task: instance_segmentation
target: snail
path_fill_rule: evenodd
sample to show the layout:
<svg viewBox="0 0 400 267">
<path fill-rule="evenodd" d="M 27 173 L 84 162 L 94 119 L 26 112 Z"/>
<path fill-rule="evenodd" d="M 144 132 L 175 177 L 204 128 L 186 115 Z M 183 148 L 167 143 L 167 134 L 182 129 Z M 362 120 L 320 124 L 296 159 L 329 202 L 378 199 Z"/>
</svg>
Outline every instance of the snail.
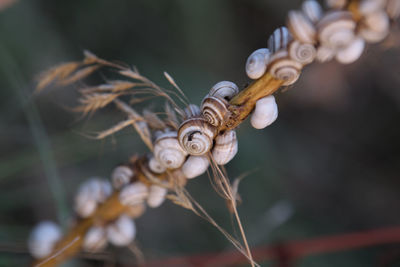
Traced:
<svg viewBox="0 0 400 267">
<path fill-rule="evenodd" d="M 336 51 L 332 48 L 327 46 L 325 46 L 322 45 L 318 47 L 316 56 L 316 60 L 322 63 L 325 62 L 330 61 L 336 55 Z"/>
<path fill-rule="evenodd" d="M 208 169 L 209 163 L 208 157 L 203 155 L 204 156 L 196 156 L 190 155 L 182 167 L 182 171 L 186 178 L 191 179 L 201 175 L 202 174 Z"/>
<path fill-rule="evenodd" d="M 43 221 L 36 226 L 32 231 L 29 237 L 28 242 L 28 249 L 31 255 L 35 258 L 40 259 L 50 255 L 52 252 L 55 244 L 60 240 L 62 235 L 61 230 L 59 226 L 53 222 L 49 221 Z"/>
<path fill-rule="evenodd" d="M 238 150 L 238 143 L 235 130 L 229 130 L 231 131 L 226 131 L 226 132 L 217 136 L 215 140 L 215 145 L 212 151 L 212 154 L 213 158 L 218 165 L 224 165 L 228 163 L 236 154 Z"/>
<path fill-rule="evenodd" d="M 213 144 L 213 140 L 217 132 L 217 128 L 208 123 L 205 119 L 201 118 L 192 118 L 183 122 L 180 127 L 178 131 L 178 139 L 181 146 L 188 154 L 193 155 L 202 155 L 206 153 L 211 149 Z"/>
<path fill-rule="evenodd" d="M 256 106 L 254 111 L 252 115 L 251 116 L 251 124 L 254 128 L 258 129 L 262 129 L 268 126 L 273 123 L 276 119 L 278 115 L 278 110 L 274 95 L 271 95 L 260 99 L 256 102 Z"/>
<path fill-rule="evenodd" d="M 330 8 L 337 9 L 341 9 L 345 7 L 348 1 L 346 0 L 326 0 L 325 2 L 328 7 Z"/>
<path fill-rule="evenodd" d="M 130 167 L 121 165 L 123 166 L 119 166 L 114 169 L 111 175 L 111 178 L 113 186 L 115 189 L 119 189 L 121 188 L 130 182 L 131 178 L 134 176 L 134 172 L 133 171 Z"/>
<path fill-rule="evenodd" d="M 92 253 L 101 251 L 102 250 L 106 247 L 107 243 L 107 236 L 106 232 L 104 228 L 99 226 L 94 226 L 90 228 L 89 228 L 84 237 L 82 246 L 83 250 L 87 251 Z"/>
<path fill-rule="evenodd" d="M 248 58 L 246 64 L 246 72 L 247 76 L 251 79 L 257 79 L 264 75 L 266 71 L 268 62 L 269 62 L 270 57 L 270 53 L 269 49 L 265 48 L 261 48 L 254 51 Z"/>
<path fill-rule="evenodd" d="M 314 24 L 318 22 L 321 18 L 323 14 L 323 11 L 321 5 L 315 0 L 305 0 L 302 5 L 302 9 L 303 13 L 307 16 L 307 18 L 311 20 Z"/>
<path fill-rule="evenodd" d="M 160 164 L 166 168 L 172 169 L 179 168 L 184 162 L 186 158 L 187 153 L 183 150 L 179 144 L 177 137 L 177 132 L 173 131 L 167 132 L 161 134 L 156 140 L 154 146 L 154 155 L 157 160 Z"/>
<path fill-rule="evenodd" d="M 154 208 L 158 207 L 164 202 L 165 198 L 166 195 L 168 191 L 167 188 L 159 186 L 160 185 L 151 185 L 149 188 L 149 194 L 147 199 L 147 203 L 149 207 Z"/>
<path fill-rule="evenodd" d="M 397 19 L 400 15 L 400 0 L 387 0 L 386 9 L 385 9 L 389 17 L 393 20 Z"/>
<path fill-rule="evenodd" d="M 239 93 L 239 89 L 237 85 L 235 83 L 228 81 L 221 81 L 214 85 L 210 90 L 209 94 L 210 96 L 214 96 L 219 98 L 224 99 L 228 101 L 234 97 L 235 95 Z"/>
<path fill-rule="evenodd" d="M 124 205 L 135 205 L 143 203 L 144 201 L 148 196 L 148 187 L 143 183 L 139 181 L 128 185 L 123 188 L 122 189 L 120 193 L 119 198 L 120 202 Z"/>
<path fill-rule="evenodd" d="M 151 156 L 150 160 L 149 158 L 148 166 L 151 171 L 158 174 L 162 173 L 166 171 L 166 167 L 165 167 L 161 164 L 158 161 L 154 156 Z"/>
<path fill-rule="evenodd" d="M 292 37 L 289 31 L 286 27 L 282 26 L 282 27 L 277 28 L 269 38 L 268 41 L 268 47 L 272 54 L 282 50 L 285 50 L 292 39 Z"/>
<path fill-rule="evenodd" d="M 203 117 L 207 122 L 213 126 L 218 127 L 222 125 L 229 115 L 228 107 L 228 103 L 225 99 L 214 96 L 206 96 L 203 100 L 201 105 L 201 109 Z"/>
<path fill-rule="evenodd" d="M 303 65 L 299 62 L 290 58 L 288 52 L 283 50 L 284 51 L 280 51 L 272 56 L 271 61 L 268 66 L 268 71 L 276 78 L 283 81 L 283 85 L 286 86 L 290 85 L 294 83 L 298 80 Z"/>
<path fill-rule="evenodd" d="M 134 239 L 136 234 L 136 227 L 134 222 L 129 216 L 125 215 L 121 215 L 117 220 L 112 223 L 108 225 L 106 230 L 108 239 L 110 243 L 116 246 L 126 246 L 130 244 Z"/>
<path fill-rule="evenodd" d="M 288 19 L 287 24 L 291 34 L 292 34 L 295 39 L 303 43 L 311 43 L 311 44 L 315 43 L 317 39 L 316 36 L 316 29 L 312 21 L 305 15 L 300 11 L 293 11 L 293 10 L 288 13 Z"/>
<path fill-rule="evenodd" d="M 374 43 L 382 41 L 389 33 L 390 22 L 388 16 L 386 12 L 381 10 L 367 15 L 363 20 L 360 27 L 359 34 L 362 38 L 364 38 L 367 42 Z"/>
<path fill-rule="evenodd" d="M 372 13 L 383 10 L 385 6 L 386 2 L 386 0 L 361 0 L 358 6 L 358 10 L 360 13 L 361 14 L 365 16 Z"/>
<path fill-rule="evenodd" d="M 336 60 L 341 63 L 346 64 L 352 63 L 353 62 L 357 60 L 361 55 L 363 51 L 365 46 L 365 40 L 359 37 L 355 38 L 349 46 L 345 48 L 338 51 L 336 55 Z"/>
<path fill-rule="evenodd" d="M 187 119 L 194 117 L 198 117 L 201 113 L 201 111 L 200 109 L 197 105 L 193 104 L 189 104 L 184 110 L 186 120 Z"/>
<path fill-rule="evenodd" d="M 303 65 L 309 64 L 313 62 L 315 58 L 317 53 L 316 49 L 313 44 L 306 43 L 302 43 L 296 40 L 294 41 L 293 41 L 289 44 L 288 51 L 290 58 L 302 64 Z"/>
</svg>

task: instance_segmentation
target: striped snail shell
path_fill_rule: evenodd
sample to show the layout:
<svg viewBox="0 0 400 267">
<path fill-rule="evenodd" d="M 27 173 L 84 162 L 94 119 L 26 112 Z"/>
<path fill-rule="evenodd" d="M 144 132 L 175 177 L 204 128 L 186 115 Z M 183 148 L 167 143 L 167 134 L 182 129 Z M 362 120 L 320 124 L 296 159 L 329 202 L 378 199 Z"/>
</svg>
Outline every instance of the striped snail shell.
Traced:
<svg viewBox="0 0 400 267">
<path fill-rule="evenodd" d="M 268 41 L 268 47 L 271 52 L 271 53 L 275 53 L 281 50 L 285 50 L 292 39 L 292 37 L 289 31 L 286 27 L 282 26 L 282 27 L 277 28 L 269 38 Z"/>
<path fill-rule="evenodd" d="M 122 189 L 120 193 L 119 198 L 120 202 L 124 205 L 135 205 L 143 203 L 144 201 L 148 196 L 148 187 L 143 183 L 139 181 L 128 185 L 123 188 Z"/>
<path fill-rule="evenodd" d="M 208 123 L 205 119 L 201 118 L 192 118 L 183 122 L 180 127 L 178 133 L 178 139 L 181 146 L 188 154 L 193 155 L 202 155 L 208 152 L 212 148 L 213 142 L 214 137 L 216 136 L 217 128 Z"/>
<path fill-rule="evenodd" d="M 276 98 L 272 95 L 265 97 L 258 100 L 257 100 L 255 109 L 252 115 L 251 116 L 251 125 L 256 129 L 262 129 L 270 125 L 277 119 L 278 113 L 278 108 L 275 99 Z"/>
<path fill-rule="evenodd" d="M 389 30 L 390 24 L 389 18 L 386 12 L 381 10 L 367 15 L 362 22 L 362 24 L 360 27 L 359 35 L 364 38 L 367 42 L 374 43 L 382 41 L 389 34 Z"/>
<path fill-rule="evenodd" d="M 318 22 L 321 18 L 323 14 L 323 11 L 321 5 L 315 0 L 305 0 L 302 5 L 302 9 L 303 13 L 307 16 L 307 18 L 311 20 L 314 24 Z"/>
<path fill-rule="evenodd" d="M 107 237 L 106 232 L 104 228 L 99 226 L 92 226 L 86 233 L 84 237 L 82 247 L 84 251 L 91 252 L 91 253 L 98 252 L 104 249 L 107 244 Z"/>
<path fill-rule="evenodd" d="M 146 209 L 146 205 L 143 203 L 140 204 L 128 206 L 125 208 L 124 213 L 130 217 L 131 218 L 135 218 L 139 217 L 144 214 L 144 213 Z"/>
<path fill-rule="evenodd" d="M 156 140 L 154 146 L 154 155 L 157 160 L 160 164 L 166 168 L 172 169 L 179 168 L 184 162 L 186 158 L 187 153 L 180 147 L 177 137 L 177 132 L 171 131 L 172 132 L 167 132 L 160 135 Z"/>
<path fill-rule="evenodd" d="M 386 0 L 361 0 L 358 6 L 358 10 L 360 13 L 361 14 L 365 16 L 372 13 L 379 11 L 385 8 Z"/>
<path fill-rule="evenodd" d="M 186 178 L 191 179 L 201 175 L 202 174 L 208 169 L 209 163 L 208 157 L 203 155 L 204 156 L 196 156 L 190 155 L 182 167 L 182 171 Z"/>
<path fill-rule="evenodd" d="M 231 99 L 237 94 L 239 93 L 239 89 L 237 85 L 235 83 L 228 81 L 221 81 L 214 85 L 210 90 L 209 94 L 210 96 L 214 96 L 219 98 L 224 99 L 229 101 Z"/>
<path fill-rule="evenodd" d="M 302 43 L 296 40 L 290 43 L 288 49 L 289 54 L 290 58 L 304 65 L 308 64 L 314 61 L 317 52 L 316 49 L 313 44 L 306 43 Z"/>
<path fill-rule="evenodd" d="M 289 11 L 287 24 L 291 34 L 292 34 L 295 39 L 303 43 L 311 43 L 311 44 L 315 43 L 317 39 L 316 36 L 316 29 L 314 25 L 311 20 L 300 11 L 295 11 L 291 10 L 293 11 Z"/>
<path fill-rule="evenodd" d="M 352 14 L 348 11 L 337 10 L 326 13 L 317 24 L 318 34 L 319 39 L 322 44 L 323 45 L 332 47 L 334 49 L 339 49 L 348 46 L 354 38 L 354 31 L 356 27 L 356 24 L 352 17 Z"/>
<path fill-rule="evenodd" d="M 167 188 L 159 186 L 160 185 L 151 185 L 149 188 L 149 194 L 147 199 L 147 203 L 149 207 L 154 208 L 158 207 L 164 202 L 165 198 L 166 195 L 168 191 Z"/>
<path fill-rule="evenodd" d="M 352 43 L 347 47 L 338 51 L 336 55 L 336 60 L 341 63 L 346 64 L 352 63 L 353 62 L 357 60 L 361 55 L 363 51 L 365 46 L 365 40 L 359 37 L 354 39 Z"/>
<path fill-rule="evenodd" d="M 250 79 L 257 79 L 264 75 L 265 71 L 266 72 L 268 61 L 269 63 L 270 55 L 269 49 L 265 48 L 260 48 L 262 49 L 255 50 L 248 58 L 246 64 L 246 73 Z"/>
<path fill-rule="evenodd" d="M 386 9 L 386 11 L 389 17 L 394 20 L 400 16 L 400 0 L 387 0 Z"/>
<path fill-rule="evenodd" d="M 36 226 L 32 231 L 29 237 L 28 242 L 28 249 L 30 253 L 34 258 L 39 259 L 43 258 L 51 254 L 56 243 L 60 240 L 62 235 L 61 230 L 59 226 L 53 222 L 49 221 L 43 221 Z"/>
<path fill-rule="evenodd" d="M 188 119 L 193 117 L 197 117 L 201 114 L 201 110 L 200 109 L 197 105 L 193 104 L 189 104 L 184 110 L 185 114 L 185 118 Z"/>
<path fill-rule="evenodd" d="M 327 6 L 327 7 L 335 9 L 341 9 L 345 7 L 348 1 L 346 0 L 326 0 L 325 2 Z"/>
<path fill-rule="evenodd" d="M 228 107 L 228 102 L 224 99 L 218 97 L 212 96 L 208 96 L 203 99 L 201 106 L 202 113 L 203 117 L 206 121 L 213 126 L 218 127 L 222 125 L 228 116 L 229 114 Z"/>
<path fill-rule="evenodd" d="M 301 63 L 290 58 L 287 51 L 283 50 L 274 54 L 271 58 L 271 60 L 268 66 L 268 71 L 277 79 L 284 81 L 282 85 L 286 86 L 290 85 L 296 82 L 300 75 L 302 67 Z"/>
<path fill-rule="evenodd" d="M 134 239 L 136 234 L 136 227 L 134 221 L 126 215 L 121 215 L 118 219 L 111 224 L 107 226 L 107 236 L 110 243 L 116 246 L 126 246 L 130 244 Z"/>
<path fill-rule="evenodd" d="M 332 60 L 335 55 L 336 55 L 336 51 L 332 48 L 328 46 L 324 46 L 322 45 L 318 47 L 317 51 L 316 60 L 322 63 L 325 62 Z"/>
<path fill-rule="evenodd" d="M 231 131 L 226 131 L 226 132 L 217 136 L 215 140 L 215 144 L 212 153 L 213 158 L 218 165 L 224 165 L 228 163 L 236 154 L 238 150 L 238 143 L 235 130 L 229 130 Z"/>
<path fill-rule="evenodd" d="M 111 175 L 111 178 L 113 186 L 115 189 L 119 189 L 121 188 L 130 182 L 131 178 L 135 175 L 131 167 L 125 166 L 121 165 L 123 166 L 119 166 L 114 169 Z"/>
<path fill-rule="evenodd" d="M 162 173 L 166 171 L 166 167 L 164 167 L 153 155 L 149 160 L 148 165 L 150 170 L 155 173 L 159 174 Z"/>
</svg>

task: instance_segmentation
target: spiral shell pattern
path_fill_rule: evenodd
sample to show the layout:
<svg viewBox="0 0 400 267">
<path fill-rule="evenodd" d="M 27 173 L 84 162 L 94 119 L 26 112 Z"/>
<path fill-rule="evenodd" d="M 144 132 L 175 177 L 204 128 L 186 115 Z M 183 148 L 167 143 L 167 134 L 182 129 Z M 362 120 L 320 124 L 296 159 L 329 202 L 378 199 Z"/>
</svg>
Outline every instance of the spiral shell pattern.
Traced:
<svg viewBox="0 0 400 267">
<path fill-rule="evenodd" d="M 228 105 L 227 101 L 219 98 L 218 97 L 208 96 L 203 101 L 201 107 L 203 118 L 204 118 L 212 125 L 216 127 L 217 127 L 221 126 L 228 115 L 229 113 L 227 106 Z"/>
<path fill-rule="evenodd" d="M 217 136 L 215 140 L 215 145 L 212 151 L 212 154 L 213 158 L 218 165 L 224 165 L 228 163 L 228 162 L 232 160 L 238 151 L 238 143 L 236 133 L 234 130 L 231 130 Z"/>
<path fill-rule="evenodd" d="M 296 82 L 299 77 L 302 68 L 302 64 L 290 58 L 287 51 L 281 51 L 278 53 L 274 54 L 268 67 L 268 71 L 277 79 L 284 81 L 283 84 L 285 86 L 290 85 Z"/>
<path fill-rule="evenodd" d="M 184 162 L 186 158 L 187 153 L 180 147 L 177 137 L 177 132 L 168 132 L 160 135 L 155 142 L 154 149 L 154 155 L 157 160 L 160 164 L 166 168 L 172 169 L 179 168 Z"/>
<path fill-rule="evenodd" d="M 149 160 L 148 165 L 150 170 L 155 173 L 159 174 L 164 172 L 166 171 L 166 167 L 165 167 L 161 164 L 158 161 L 153 155 Z"/>
<path fill-rule="evenodd" d="M 292 41 L 288 49 L 290 58 L 294 60 L 299 62 L 304 65 L 311 63 L 315 59 L 316 55 L 316 49 L 313 44 L 306 43 L 302 43 L 298 41 Z"/>
<path fill-rule="evenodd" d="M 359 35 L 364 38 L 367 42 L 374 43 L 381 41 L 386 38 L 389 33 L 390 22 L 389 17 L 386 12 L 382 11 L 378 11 L 367 15 L 364 19 L 360 28 Z"/>
<path fill-rule="evenodd" d="M 293 37 L 303 43 L 310 43 L 312 44 L 316 42 L 316 29 L 313 23 L 300 11 L 290 11 L 288 15 L 288 22 L 287 20 L 288 27 Z"/>
<path fill-rule="evenodd" d="M 276 29 L 270 37 L 269 36 L 268 42 L 268 46 L 269 50 L 273 53 L 275 53 L 281 50 L 285 50 L 292 39 L 292 37 L 287 28 L 283 26 Z"/>
<path fill-rule="evenodd" d="M 325 62 L 329 61 L 335 57 L 336 51 L 330 47 L 321 45 L 323 46 L 319 46 L 317 50 L 316 60 L 322 63 Z"/>
<path fill-rule="evenodd" d="M 323 14 L 323 11 L 321 5 L 315 0 L 307 0 L 303 2 L 302 6 L 302 10 L 303 12 L 307 17 L 309 19 L 314 23 L 318 22 L 321 18 Z"/>
<path fill-rule="evenodd" d="M 125 185 L 129 183 L 134 174 L 133 170 L 127 166 L 117 166 L 113 171 L 111 175 L 111 178 L 113 186 L 115 189 L 119 189 L 123 187 Z"/>
<path fill-rule="evenodd" d="M 210 96 L 214 96 L 219 98 L 224 99 L 229 101 L 232 98 L 237 94 L 239 93 L 239 89 L 237 85 L 235 83 L 228 81 L 221 81 L 214 85 L 210 90 L 209 94 Z"/>
<path fill-rule="evenodd" d="M 255 51 L 251 54 L 247 60 L 246 65 L 246 72 L 249 78 L 254 79 L 258 79 L 266 72 L 268 61 L 269 63 L 270 55 L 269 49 L 265 48 L 262 48 Z"/>
</svg>

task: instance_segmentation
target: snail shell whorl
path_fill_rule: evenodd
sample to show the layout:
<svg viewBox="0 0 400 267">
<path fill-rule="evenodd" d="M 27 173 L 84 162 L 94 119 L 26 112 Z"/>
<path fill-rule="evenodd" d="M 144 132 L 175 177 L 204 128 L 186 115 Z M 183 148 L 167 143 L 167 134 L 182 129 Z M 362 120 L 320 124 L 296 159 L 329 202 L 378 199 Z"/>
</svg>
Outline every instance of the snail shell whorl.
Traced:
<svg viewBox="0 0 400 267">
<path fill-rule="evenodd" d="M 292 41 L 289 46 L 288 50 L 290 58 L 294 60 L 299 62 L 304 65 L 311 63 L 315 59 L 316 55 L 316 49 L 313 44 L 306 43 L 302 43 L 298 41 Z"/>
<path fill-rule="evenodd" d="M 278 108 L 274 96 L 271 95 L 260 99 L 256 102 L 256 106 L 254 111 L 251 117 L 251 125 L 256 129 L 262 129 L 270 125 L 277 119 L 278 113 Z"/>
<path fill-rule="evenodd" d="M 348 1 L 346 0 L 326 0 L 325 2 L 328 7 L 330 8 L 337 9 L 341 9 L 345 7 Z"/>
<path fill-rule="evenodd" d="M 233 130 L 231 130 L 217 136 L 215 140 L 215 144 L 212 153 L 213 158 L 218 165 L 224 165 L 228 163 L 236 154 L 238 150 L 238 143 L 236 135 L 236 132 Z"/>
<path fill-rule="evenodd" d="M 53 250 L 55 244 L 60 240 L 62 235 L 61 230 L 59 226 L 53 222 L 49 221 L 43 221 L 36 226 L 32 231 L 29 237 L 28 242 L 28 249 L 30 253 L 34 258 L 39 259 L 43 258 L 51 254 Z"/>
<path fill-rule="evenodd" d="M 83 250 L 84 250 L 91 253 L 98 252 L 104 249 L 107 244 L 107 235 L 105 229 L 102 227 L 97 226 L 93 226 L 85 234 L 82 246 Z"/>
<path fill-rule="evenodd" d="M 386 9 L 386 11 L 389 17 L 394 20 L 400 16 L 400 0 L 387 0 Z"/>
<path fill-rule="evenodd" d="M 161 164 L 158 161 L 153 155 L 149 160 L 148 165 L 150 170 L 155 173 L 159 174 L 164 172 L 166 171 L 166 167 L 165 167 Z"/>
<path fill-rule="evenodd" d="M 293 35 L 293 37 L 301 42 L 306 43 L 315 43 L 317 38 L 316 37 L 316 29 L 313 23 L 300 11 L 293 11 L 293 10 L 288 13 L 288 19 L 287 24 L 291 34 Z"/>
<path fill-rule="evenodd" d="M 168 190 L 168 189 L 165 188 L 158 185 L 151 185 L 149 189 L 149 195 L 147 199 L 147 203 L 149 207 L 154 208 L 158 207 L 164 202 L 166 194 L 167 194 Z"/>
<path fill-rule="evenodd" d="M 111 224 L 107 226 L 107 236 L 110 243 L 116 246 L 126 246 L 130 244 L 134 239 L 136 234 L 136 227 L 134 221 L 126 215 L 121 215 L 116 221 Z"/>
<path fill-rule="evenodd" d="M 389 18 L 386 12 L 382 11 L 378 11 L 367 15 L 364 19 L 360 28 L 359 35 L 364 38 L 368 42 L 374 43 L 381 41 L 389 34 L 390 22 Z"/>
<path fill-rule="evenodd" d="M 221 81 L 214 85 L 210 90 L 209 94 L 210 96 L 214 96 L 219 98 L 224 99 L 229 101 L 232 98 L 237 94 L 239 93 L 239 89 L 237 85 L 235 83 L 228 81 Z"/>
<path fill-rule="evenodd" d="M 299 77 L 302 68 L 302 64 L 290 58 L 287 51 L 282 50 L 272 56 L 271 61 L 268 66 L 268 71 L 277 79 L 284 81 L 283 85 L 285 86 L 290 85 L 296 82 Z"/>
<path fill-rule="evenodd" d="M 144 184 L 141 182 L 135 182 L 124 187 L 121 191 L 119 197 L 120 202 L 124 205 L 135 205 L 143 203 L 144 201 L 148 196 L 148 187 Z"/>
<path fill-rule="evenodd" d="M 209 123 L 214 126 L 217 127 L 221 126 L 227 117 L 229 113 L 227 106 L 228 104 L 226 100 L 216 97 L 212 96 L 208 96 L 202 101 L 201 108 L 203 116 L 203 117 Z"/>
<path fill-rule="evenodd" d="M 363 51 L 365 46 L 365 40 L 359 37 L 355 39 L 354 39 L 352 43 L 347 47 L 343 49 L 338 51 L 336 55 L 336 60 L 341 63 L 346 64 L 352 63 L 353 62 L 357 60 L 361 55 Z"/>
<path fill-rule="evenodd" d="M 292 37 L 287 28 L 283 26 L 276 29 L 270 37 L 269 36 L 268 43 L 268 47 L 272 54 L 278 51 L 286 49 L 289 43 L 292 39 Z"/>
<path fill-rule="evenodd" d="M 191 179 L 201 175 L 202 174 L 208 169 L 209 163 L 208 157 L 203 155 L 204 156 L 196 156 L 190 155 L 182 167 L 182 171 L 186 178 Z"/>
<path fill-rule="evenodd" d="M 322 63 L 325 62 L 330 61 L 336 55 L 336 51 L 332 48 L 327 46 L 320 45 L 317 50 L 316 60 Z"/>
<path fill-rule="evenodd" d="M 178 133 L 178 139 L 181 146 L 188 154 L 193 155 L 202 155 L 206 153 L 211 149 L 213 144 L 213 140 L 217 132 L 217 128 L 208 123 L 205 119 L 201 118 L 193 118 L 183 122 L 180 127 Z"/>
<path fill-rule="evenodd" d="M 266 48 L 262 48 L 253 52 L 248 58 L 246 64 L 246 73 L 250 79 L 257 79 L 261 77 L 266 71 L 268 62 L 269 62 L 270 57 L 270 53 L 268 49 Z"/>
<path fill-rule="evenodd" d="M 154 155 L 158 162 L 166 168 L 172 169 L 179 168 L 184 162 L 186 158 L 187 153 L 180 147 L 177 137 L 177 132 L 166 132 L 161 135 L 156 139 L 154 147 Z"/>
<path fill-rule="evenodd" d="M 200 109 L 197 105 L 193 104 L 189 104 L 184 110 L 185 114 L 185 118 L 188 119 L 190 118 L 199 116 L 201 113 Z"/>
<path fill-rule="evenodd" d="M 323 11 L 321 6 L 317 1 L 313 0 L 307 0 L 303 2 L 302 6 L 302 10 L 307 17 L 314 23 L 317 23 L 321 18 L 323 14 Z"/>
<path fill-rule="evenodd" d="M 127 166 L 117 166 L 113 171 L 111 175 L 111 178 L 113 186 L 115 189 L 119 189 L 123 187 L 125 185 L 129 183 L 134 174 L 133 170 Z"/>
</svg>

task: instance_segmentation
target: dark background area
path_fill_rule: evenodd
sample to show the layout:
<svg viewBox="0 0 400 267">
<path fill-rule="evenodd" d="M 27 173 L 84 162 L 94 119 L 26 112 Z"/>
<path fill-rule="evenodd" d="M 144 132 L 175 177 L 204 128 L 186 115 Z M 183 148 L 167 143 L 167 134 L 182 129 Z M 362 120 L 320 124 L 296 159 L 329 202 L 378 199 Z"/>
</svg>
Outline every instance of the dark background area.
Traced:
<svg viewBox="0 0 400 267">
<path fill-rule="evenodd" d="M 300 6 L 301 1 L 223 0 L 186 1 L 182 0 L 98 1 L 79 1 L 21 0 L 0 11 L 0 266 L 26 266 L 30 260 L 24 245 L 31 229 L 39 221 L 47 219 L 67 223 L 72 211 L 73 196 L 80 183 L 90 176 L 108 177 L 114 167 L 134 154 L 147 152 L 136 133 L 129 129 L 101 141 L 86 138 L 86 134 L 106 129 L 123 117 L 117 110 L 107 109 L 88 119 L 81 119 L 66 108 L 76 104 L 77 94 L 73 88 L 51 89 L 34 96 L 35 79 L 40 72 L 61 62 L 82 59 L 82 50 L 87 49 L 101 57 L 134 65 L 146 76 L 164 86 L 168 85 L 162 74 L 165 70 L 175 79 L 193 103 L 199 103 L 212 85 L 221 80 L 230 80 L 243 87 L 249 81 L 244 72 L 244 65 L 248 55 L 254 50 L 266 46 L 268 36 L 277 27 L 284 24 L 287 12 Z M 239 209 L 251 246 L 255 246 L 396 225 L 400 224 L 399 206 L 400 134 L 400 64 L 399 25 L 384 44 L 370 46 L 356 63 L 346 66 L 333 62 L 307 66 L 297 84 L 276 94 L 279 111 L 278 120 L 266 130 L 254 130 L 247 121 L 238 129 L 239 153 L 227 167 L 231 179 L 251 171 L 239 187 L 243 202 Z M 230 243 L 212 226 L 184 209 L 167 202 L 157 209 L 148 209 L 145 215 L 137 220 L 137 240 L 147 260 L 232 249 Z M 400 253 L 398 244 L 308 257 L 297 262 L 296 266 L 377 266 L 387 253 Z M 189 182 L 188 189 L 221 225 L 231 230 L 231 220 L 224 203 L 213 190 L 206 175 Z M 126 249 L 108 248 L 109 261 L 128 265 L 136 262 L 132 253 Z M 68 266 L 107 266 L 103 262 L 78 258 Z"/>
</svg>

